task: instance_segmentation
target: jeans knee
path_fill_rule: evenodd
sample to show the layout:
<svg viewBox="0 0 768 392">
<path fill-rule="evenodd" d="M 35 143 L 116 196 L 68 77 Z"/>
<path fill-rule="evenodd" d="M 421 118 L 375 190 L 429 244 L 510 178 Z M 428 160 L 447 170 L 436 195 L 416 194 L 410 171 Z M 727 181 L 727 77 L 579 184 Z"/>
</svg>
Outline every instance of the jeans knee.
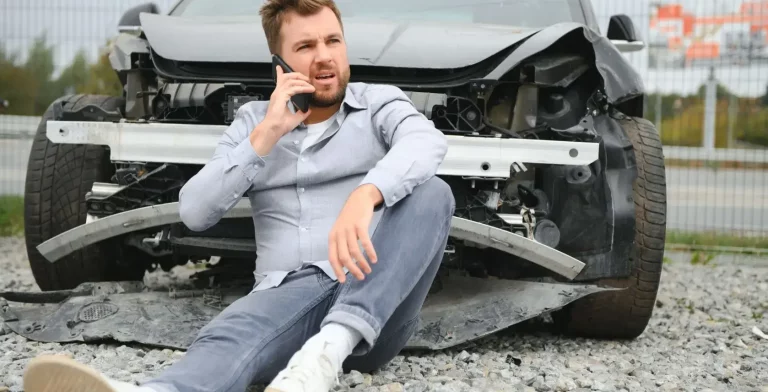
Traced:
<svg viewBox="0 0 768 392">
<path fill-rule="evenodd" d="M 455 201 L 451 187 L 442 179 L 436 176 L 434 176 L 420 185 L 415 187 L 411 195 L 411 199 L 416 203 L 418 212 L 427 214 L 433 216 L 441 216 L 448 217 L 452 216 L 455 211 Z"/>
</svg>

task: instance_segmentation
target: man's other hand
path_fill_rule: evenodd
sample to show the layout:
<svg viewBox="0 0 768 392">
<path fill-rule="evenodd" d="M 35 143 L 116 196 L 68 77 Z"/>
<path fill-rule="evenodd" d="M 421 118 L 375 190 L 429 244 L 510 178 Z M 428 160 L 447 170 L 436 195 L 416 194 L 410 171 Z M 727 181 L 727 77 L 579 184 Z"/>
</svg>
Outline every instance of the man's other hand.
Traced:
<svg viewBox="0 0 768 392">
<path fill-rule="evenodd" d="M 342 267 L 346 267 L 358 280 L 364 280 L 364 274 L 371 274 L 371 267 L 361 251 L 361 245 L 372 264 L 377 263 L 377 257 L 369 236 L 368 230 L 373 214 L 375 206 L 382 201 L 382 196 L 378 188 L 370 184 L 366 184 L 359 187 L 351 193 L 329 235 L 329 260 L 339 281 L 343 283 L 347 280 Z"/>
</svg>

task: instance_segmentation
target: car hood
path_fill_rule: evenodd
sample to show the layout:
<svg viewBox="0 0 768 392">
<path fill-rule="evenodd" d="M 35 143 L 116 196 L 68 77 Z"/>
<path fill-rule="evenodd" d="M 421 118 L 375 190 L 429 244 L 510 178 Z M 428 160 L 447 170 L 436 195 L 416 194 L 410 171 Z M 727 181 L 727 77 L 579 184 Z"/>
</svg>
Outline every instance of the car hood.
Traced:
<svg viewBox="0 0 768 392">
<path fill-rule="evenodd" d="M 389 67 L 455 69 L 476 64 L 502 50 L 536 33 L 538 29 L 494 25 L 426 22 L 402 22 L 349 18 L 344 20 L 344 27 L 350 64 Z M 198 18 L 171 16 L 143 13 L 141 17 L 142 28 L 154 52 L 164 58 L 177 61 L 206 62 L 270 63 L 271 58 L 259 17 L 250 16 L 218 18 Z"/>
</svg>

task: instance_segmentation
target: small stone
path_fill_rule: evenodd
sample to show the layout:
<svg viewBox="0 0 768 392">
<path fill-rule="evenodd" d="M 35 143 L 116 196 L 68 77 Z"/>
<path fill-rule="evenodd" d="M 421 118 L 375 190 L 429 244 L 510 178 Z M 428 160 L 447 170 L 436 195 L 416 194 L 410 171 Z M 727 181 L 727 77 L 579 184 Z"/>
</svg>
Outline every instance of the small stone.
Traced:
<svg viewBox="0 0 768 392">
<path fill-rule="evenodd" d="M 576 382 L 577 386 L 581 388 L 591 388 L 593 384 L 592 380 L 585 378 L 580 378 L 576 380 Z"/>
<path fill-rule="evenodd" d="M 443 383 L 448 382 L 454 380 L 450 377 L 446 376 L 434 376 L 428 378 L 428 382 L 433 383 Z"/>
<path fill-rule="evenodd" d="M 488 372 L 487 371 L 477 367 L 474 367 L 467 370 L 467 373 L 470 377 L 475 378 L 484 378 L 488 376 Z"/>
<path fill-rule="evenodd" d="M 429 388 L 428 384 L 423 381 L 407 381 L 404 386 L 404 390 L 410 392 L 426 392 Z"/>
<path fill-rule="evenodd" d="M 353 387 L 357 385 L 363 384 L 365 380 L 363 376 L 363 374 L 356 370 L 353 370 L 343 378 L 343 383 L 348 386 Z"/>
<path fill-rule="evenodd" d="M 564 377 L 559 377 L 557 381 L 555 388 L 556 391 L 570 391 L 575 389 L 578 388 L 578 387 L 574 381 L 568 378 Z"/>
<path fill-rule="evenodd" d="M 604 391 L 608 390 L 608 387 L 604 384 L 601 382 L 595 379 L 592 385 L 592 390 L 595 391 Z"/>
<path fill-rule="evenodd" d="M 456 360 L 464 362 L 468 362 L 470 358 L 470 354 L 465 350 L 463 350 L 457 355 Z"/>
<path fill-rule="evenodd" d="M 551 387 L 546 383 L 544 377 L 540 376 L 538 376 L 532 385 L 535 390 L 538 391 L 550 391 Z"/>
<path fill-rule="evenodd" d="M 399 383 L 389 383 L 391 384 L 384 385 L 380 390 L 383 392 L 404 392 L 403 385 Z"/>
<path fill-rule="evenodd" d="M 571 358 L 566 361 L 566 367 L 570 369 L 576 370 L 580 370 L 584 368 L 584 365 L 582 361 L 577 358 Z"/>
</svg>

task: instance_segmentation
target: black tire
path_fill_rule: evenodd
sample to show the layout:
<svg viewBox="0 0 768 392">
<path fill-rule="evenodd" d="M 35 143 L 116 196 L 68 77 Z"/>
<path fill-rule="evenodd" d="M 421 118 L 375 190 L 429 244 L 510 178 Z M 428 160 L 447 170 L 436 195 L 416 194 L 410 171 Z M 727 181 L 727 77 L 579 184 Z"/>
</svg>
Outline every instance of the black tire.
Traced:
<svg viewBox="0 0 768 392">
<path fill-rule="evenodd" d="M 631 254 L 633 265 L 632 276 L 627 279 L 607 279 L 596 282 L 604 285 L 627 288 L 621 291 L 593 294 L 576 301 L 553 315 L 559 327 L 565 333 L 569 335 L 593 338 L 622 339 L 634 339 L 644 332 L 652 315 L 661 277 L 666 231 L 666 191 L 665 168 L 660 135 L 652 123 L 642 118 L 625 117 L 619 121 L 631 139 L 636 159 L 638 175 L 633 187 L 636 220 L 635 241 Z"/>
<path fill-rule="evenodd" d="M 35 136 L 29 158 L 26 176 L 24 210 L 26 247 L 33 276 L 42 291 L 70 289 L 84 282 L 124 280 L 135 280 L 143 277 L 146 266 L 135 258 L 126 256 L 134 253 L 129 250 L 124 252 L 117 240 L 110 240 L 83 248 L 52 264 L 35 249 L 41 243 L 63 232 L 85 223 L 87 210 L 84 197 L 94 182 L 108 182 L 114 171 L 106 146 L 95 145 L 56 144 L 49 141 L 46 135 L 46 123 L 54 117 L 52 104 L 44 114 Z M 86 105 L 93 104 L 111 112 L 125 104 L 122 98 L 97 95 L 76 95 L 59 99 L 65 111 L 75 111 Z"/>
</svg>

